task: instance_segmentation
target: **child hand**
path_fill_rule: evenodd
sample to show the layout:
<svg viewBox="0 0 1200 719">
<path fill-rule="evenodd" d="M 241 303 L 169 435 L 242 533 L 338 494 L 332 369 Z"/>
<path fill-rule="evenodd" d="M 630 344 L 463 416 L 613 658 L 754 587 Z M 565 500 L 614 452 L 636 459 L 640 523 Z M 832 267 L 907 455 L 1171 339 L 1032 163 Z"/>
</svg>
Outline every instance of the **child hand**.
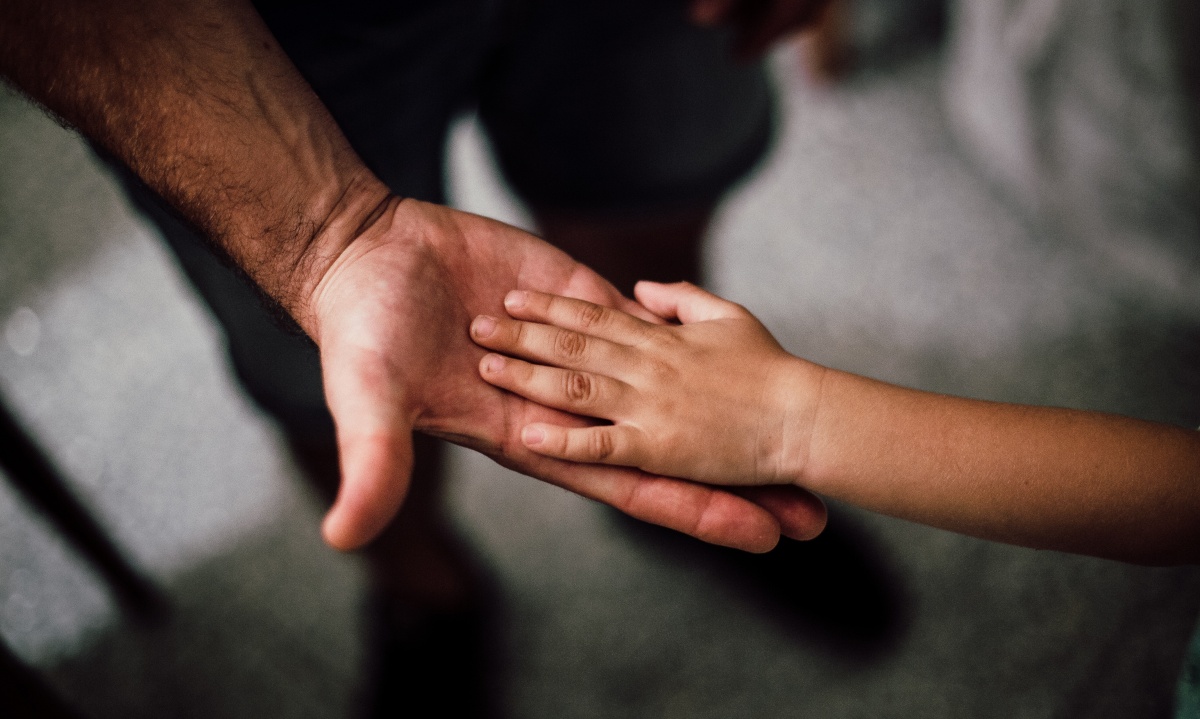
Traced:
<svg viewBox="0 0 1200 719">
<path fill-rule="evenodd" d="M 747 310 L 687 283 L 668 285 L 641 281 L 634 290 L 638 300 L 655 315 L 681 325 L 654 325 L 619 311 L 573 299 L 534 292 L 511 291 L 504 302 L 511 318 L 476 317 L 470 329 L 475 342 L 510 357 L 490 353 L 480 361 L 483 380 L 549 407 L 610 421 L 611 425 L 572 429 L 546 424 L 530 424 L 522 430 L 522 442 L 534 452 L 570 461 L 634 466 L 648 472 L 725 485 L 759 485 L 795 482 L 803 471 L 824 369 L 789 355 Z"/>
</svg>

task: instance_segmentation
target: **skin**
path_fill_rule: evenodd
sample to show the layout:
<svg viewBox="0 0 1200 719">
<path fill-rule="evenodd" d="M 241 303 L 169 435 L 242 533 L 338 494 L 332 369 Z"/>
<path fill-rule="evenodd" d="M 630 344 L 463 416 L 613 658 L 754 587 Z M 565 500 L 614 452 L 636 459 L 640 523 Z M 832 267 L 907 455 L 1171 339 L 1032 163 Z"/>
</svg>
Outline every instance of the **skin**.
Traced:
<svg viewBox="0 0 1200 719">
<path fill-rule="evenodd" d="M 504 303 L 508 316 L 478 316 L 470 327 L 476 343 L 494 351 L 479 362 L 480 375 L 490 383 L 550 407 L 608 421 L 607 425 L 582 428 L 535 421 L 525 426 L 520 437 L 528 448 L 548 456 L 575 461 L 638 467 L 646 471 L 724 485 L 788 484 L 890 515 L 991 540 L 1150 564 L 1197 563 L 1200 555 L 1200 432 L 1103 413 L 987 402 L 921 392 L 818 366 L 786 353 L 748 310 L 690 285 L 641 282 L 634 292 L 646 309 L 672 324 L 660 325 L 602 306 L 534 292 L 511 292 Z"/>
<path fill-rule="evenodd" d="M 395 196 L 370 173 L 249 4 L 238 0 L 198 0 L 182 3 L 147 0 L 62 0 L 49 3 L 13 0 L 0 4 L 0 75 L 128 166 L 292 316 L 320 348 L 327 398 L 336 423 L 342 479 L 336 500 L 322 527 L 327 542 L 340 549 L 358 548 L 376 536 L 397 511 L 408 489 L 414 429 L 484 451 L 505 465 L 643 518 L 715 543 L 766 552 L 784 535 L 812 537 L 825 525 L 824 506 L 808 492 L 763 487 L 741 495 L 704 485 L 613 466 L 579 467 L 532 451 L 519 440 L 520 429 L 529 423 L 579 424 L 581 420 L 501 391 L 479 379 L 475 368 L 483 353 L 463 331 L 473 315 L 501 312 L 504 292 L 513 287 L 580 298 L 654 320 L 594 272 L 532 235 L 487 219 Z"/>
</svg>

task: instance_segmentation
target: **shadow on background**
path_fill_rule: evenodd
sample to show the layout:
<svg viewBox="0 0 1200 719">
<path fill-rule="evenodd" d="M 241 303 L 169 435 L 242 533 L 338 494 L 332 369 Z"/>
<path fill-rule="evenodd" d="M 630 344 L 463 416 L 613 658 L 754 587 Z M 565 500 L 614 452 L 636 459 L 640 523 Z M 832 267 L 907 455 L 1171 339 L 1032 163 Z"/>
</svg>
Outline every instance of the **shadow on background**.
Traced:
<svg viewBox="0 0 1200 719">
<path fill-rule="evenodd" d="M 761 615 L 794 641 L 816 645 L 836 659 L 852 664 L 868 664 L 887 657 L 905 633 L 911 614 L 904 586 L 888 561 L 882 545 L 848 513 L 831 504 L 829 524 L 820 537 L 804 542 L 784 538 L 773 551 L 760 555 L 704 543 L 682 534 L 618 514 L 620 524 L 646 547 L 664 556 L 669 563 L 704 573 L 746 605 L 746 611 Z"/>
<path fill-rule="evenodd" d="M 362 649 L 361 597 L 344 591 L 345 572 L 339 577 L 322 573 L 330 568 L 311 561 L 311 540 L 281 526 L 238 546 L 233 552 L 210 559 L 164 585 L 172 605 L 171 620 L 151 627 L 128 621 L 116 630 L 104 632 L 94 644 L 46 671 L 46 676 L 65 699 L 94 719 L 150 717 L 332 717 L 357 715 L 353 708 L 366 701 L 368 665 Z"/>
</svg>

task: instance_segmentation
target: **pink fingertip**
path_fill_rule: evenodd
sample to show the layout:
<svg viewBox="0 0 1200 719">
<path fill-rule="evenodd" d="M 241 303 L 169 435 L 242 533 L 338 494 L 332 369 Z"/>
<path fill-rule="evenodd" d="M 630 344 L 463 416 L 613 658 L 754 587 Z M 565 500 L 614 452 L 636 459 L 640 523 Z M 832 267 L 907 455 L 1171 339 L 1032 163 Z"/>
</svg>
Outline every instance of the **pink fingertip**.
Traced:
<svg viewBox="0 0 1200 719">
<path fill-rule="evenodd" d="M 542 444 L 546 438 L 546 433 L 544 429 L 537 427 L 530 426 L 523 429 L 522 434 L 522 441 L 528 446 L 534 446 Z"/>
<path fill-rule="evenodd" d="M 496 329 L 497 325 L 495 318 L 485 315 L 481 315 L 474 320 L 471 327 L 473 334 L 477 337 L 485 339 L 493 335 Z"/>
<path fill-rule="evenodd" d="M 528 300 L 528 293 L 520 290 L 513 290 L 506 295 L 504 303 L 506 308 L 513 309 L 518 309 L 524 307 Z"/>
<path fill-rule="evenodd" d="M 483 358 L 482 365 L 485 372 L 492 373 L 499 372 L 504 366 L 505 360 L 502 356 L 495 354 L 488 354 Z"/>
</svg>

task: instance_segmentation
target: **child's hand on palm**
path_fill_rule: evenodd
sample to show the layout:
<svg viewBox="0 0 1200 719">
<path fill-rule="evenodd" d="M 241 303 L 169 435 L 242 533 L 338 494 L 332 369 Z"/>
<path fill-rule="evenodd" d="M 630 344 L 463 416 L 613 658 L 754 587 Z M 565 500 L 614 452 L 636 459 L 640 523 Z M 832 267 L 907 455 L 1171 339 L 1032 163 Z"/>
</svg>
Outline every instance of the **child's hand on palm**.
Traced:
<svg viewBox="0 0 1200 719">
<path fill-rule="evenodd" d="M 707 483 L 746 486 L 790 483 L 799 477 L 808 454 L 808 437 L 816 409 L 823 369 L 789 355 L 747 310 L 686 283 L 671 285 L 643 282 L 634 290 L 639 301 L 654 314 L 682 325 L 654 325 L 622 312 L 578 300 L 535 292 L 511 292 L 504 303 L 510 318 L 477 317 L 472 326 L 472 337 L 482 346 L 510 356 L 489 353 L 480 363 L 480 373 L 488 382 L 550 407 L 609 421 L 613 424 L 576 429 L 541 423 L 525 426 L 521 441 L 534 452 L 578 462 L 616 464 Z"/>
</svg>

